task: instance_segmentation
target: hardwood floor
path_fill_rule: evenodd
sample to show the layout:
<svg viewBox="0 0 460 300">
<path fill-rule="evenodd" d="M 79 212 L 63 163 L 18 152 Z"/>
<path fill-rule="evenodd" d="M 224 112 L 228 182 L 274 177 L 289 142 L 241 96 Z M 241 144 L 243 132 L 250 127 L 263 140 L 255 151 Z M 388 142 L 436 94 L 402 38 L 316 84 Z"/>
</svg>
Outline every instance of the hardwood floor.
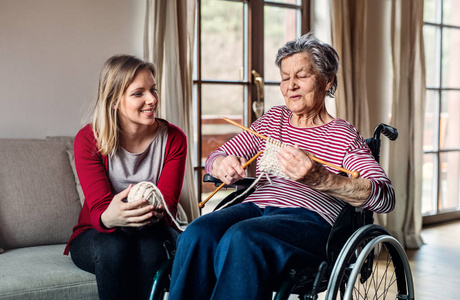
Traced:
<svg viewBox="0 0 460 300">
<path fill-rule="evenodd" d="M 413 275 L 417 300 L 456 299 L 460 299 L 460 221 L 457 221 L 424 228 L 421 233 L 424 243 L 419 250 L 406 250 L 410 263 Z"/>
<path fill-rule="evenodd" d="M 419 250 L 406 250 L 411 267 L 415 288 L 415 300 L 453 300 L 460 299 L 460 221 L 457 221 L 428 227 L 423 229 L 421 233 L 424 243 Z M 325 293 L 319 294 L 319 300 L 324 300 Z M 299 299 L 297 296 L 290 296 L 289 300 Z"/>
</svg>

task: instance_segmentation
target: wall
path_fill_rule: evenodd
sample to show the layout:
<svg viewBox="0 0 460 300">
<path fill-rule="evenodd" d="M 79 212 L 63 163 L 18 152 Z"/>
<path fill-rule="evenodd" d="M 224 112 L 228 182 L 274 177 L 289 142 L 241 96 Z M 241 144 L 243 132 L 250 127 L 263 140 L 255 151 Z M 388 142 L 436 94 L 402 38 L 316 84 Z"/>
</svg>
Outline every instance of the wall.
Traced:
<svg viewBox="0 0 460 300">
<path fill-rule="evenodd" d="M 74 135 L 82 125 L 82 120 L 95 97 L 99 72 L 105 60 L 111 55 L 125 53 L 142 57 L 145 10 L 145 0 L 0 0 L 0 137 L 27 138 L 31 137 L 42 138 L 49 135 Z"/>
</svg>

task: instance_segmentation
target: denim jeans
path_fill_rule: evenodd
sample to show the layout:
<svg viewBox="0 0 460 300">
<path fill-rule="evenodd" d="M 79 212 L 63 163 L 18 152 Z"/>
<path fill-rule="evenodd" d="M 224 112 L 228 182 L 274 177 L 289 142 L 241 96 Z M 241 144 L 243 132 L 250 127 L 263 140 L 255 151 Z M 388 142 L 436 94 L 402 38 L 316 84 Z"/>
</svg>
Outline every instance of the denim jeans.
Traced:
<svg viewBox="0 0 460 300">
<path fill-rule="evenodd" d="M 261 209 L 251 203 L 243 203 L 215 212 L 200 217 L 191 223 L 179 237 L 177 243 L 177 250 L 173 266 L 170 290 L 170 299 L 176 300 L 183 299 L 266 299 L 270 297 L 272 284 L 284 269 L 294 266 L 315 266 L 326 259 L 325 246 L 331 227 L 325 220 L 316 213 L 303 208 L 286 208 L 268 207 Z"/>
<path fill-rule="evenodd" d="M 96 275 L 98 290 L 100 299 L 148 299 L 152 285 L 155 273 L 167 258 L 166 252 L 163 246 L 164 241 L 170 241 L 173 248 L 178 235 L 177 230 L 159 224 L 152 226 L 146 226 L 140 229 L 125 231 L 118 229 L 111 234 L 101 233 L 94 229 L 87 230 L 82 233 L 72 242 L 70 250 L 72 259 L 78 267 Z"/>
</svg>

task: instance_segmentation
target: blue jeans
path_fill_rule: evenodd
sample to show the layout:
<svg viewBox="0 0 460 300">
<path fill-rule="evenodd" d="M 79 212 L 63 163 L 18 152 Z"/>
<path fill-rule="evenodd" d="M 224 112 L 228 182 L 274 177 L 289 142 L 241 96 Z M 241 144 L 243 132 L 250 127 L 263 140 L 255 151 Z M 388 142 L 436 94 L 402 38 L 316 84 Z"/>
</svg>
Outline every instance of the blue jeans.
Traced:
<svg viewBox="0 0 460 300">
<path fill-rule="evenodd" d="M 167 255 L 162 243 L 169 240 L 174 248 L 178 234 L 177 230 L 159 224 L 152 226 L 146 226 L 141 229 L 136 229 L 125 231 L 118 229 L 111 234 L 101 233 L 94 229 L 87 230 L 82 233 L 72 242 L 70 250 L 72 259 L 78 267 L 96 275 L 99 297 L 101 299 L 148 299 L 150 294 L 154 275 L 163 262 L 167 260 Z"/>
<path fill-rule="evenodd" d="M 176 300 L 183 299 L 265 299 L 270 296 L 274 280 L 286 269 L 293 266 L 316 266 L 326 259 L 325 246 L 331 227 L 325 220 L 316 213 L 303 208 L 285 208 L 269 207 L 262 209 L 251 203 L 243 203 L 222 210 L 205 215 L 193 221 L 179 237 L 177 243 L 177 250 L 173 267 L 170 290 L 170 299 Z"/>
</svg>

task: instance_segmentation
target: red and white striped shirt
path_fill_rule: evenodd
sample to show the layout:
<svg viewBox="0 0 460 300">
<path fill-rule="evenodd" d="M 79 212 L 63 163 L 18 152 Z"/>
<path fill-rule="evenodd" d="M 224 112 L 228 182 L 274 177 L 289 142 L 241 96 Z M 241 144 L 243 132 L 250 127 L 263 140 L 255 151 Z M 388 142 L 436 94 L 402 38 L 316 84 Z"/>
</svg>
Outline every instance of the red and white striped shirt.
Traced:
<svg viewBox="0 0 460 300">
<path fill-rule="evenodd" d="M 318 127 L 310 128 L 297 128 L 290 124 L 290 118 L 292 113 L 285 105 L 273 107 L 251 125 L 251 129 L 255 131 L 289 145 L 297 144 L 301 148 L 321 159 L 349 170 L 358 170 L 361 178 L 370 180 L 372 187 L 372 191 L 363 208 L 379 213 L 385 213 L 391 211 L 395 204 L 394 190 L 390 181 L 383 170 L 373 157 L 365 141 L 354 127 L 349 123 L 341 119 L 335 119 L 329 123 Z M 272 184 L 263 176 L 256 187 L 256 191 L 247 197 L 243 202 L 252 202 L 262 208 L 267 206 L 286 207 L 302 207 L 316 212 L 332 225 L 345 204 L 343 201 L 322 192 L 317 191 L 301 183 L 269 174 Z M 207 173 L 211 173 L 213 162 L 217 157 L 231 155 L 248 159 L 252 157 L 259 151 L 265 149 L 266 141 L 250 133 L 244 131 L 210 154 L 205 165 Z M 339 170 L 325 166 L 331 173 L 339 174 Z M 259 163 L 256 168 L 256 176 L 260 176 Z M 261 159 L 260 155 L 257 162 Z"/>
</svg>

